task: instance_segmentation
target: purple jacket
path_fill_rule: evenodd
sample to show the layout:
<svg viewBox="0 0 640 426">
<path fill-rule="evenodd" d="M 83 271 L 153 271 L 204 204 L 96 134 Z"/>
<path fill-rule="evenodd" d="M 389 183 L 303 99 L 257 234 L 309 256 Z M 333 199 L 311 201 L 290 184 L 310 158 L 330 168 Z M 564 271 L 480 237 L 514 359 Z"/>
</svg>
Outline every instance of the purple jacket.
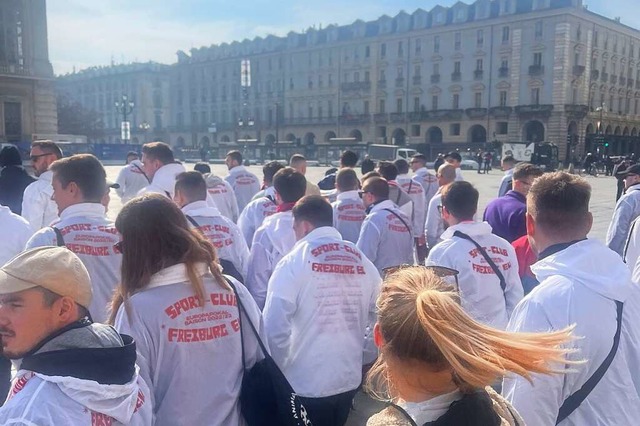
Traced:
<svg viewBox="0 0 640 426">
<path fill-rule="evenodd" d="M 489 223 L 493 230 L 492 233 L 499 236 L 511 243 L 526 234 L 526 223 L 525 219 L 526 213 L 526 200 L 525 196 L 515 191 L 509 190 L 505 195 L 494 200 L 488 204 L 484 214 L 483 220 Z"/>
</svg>

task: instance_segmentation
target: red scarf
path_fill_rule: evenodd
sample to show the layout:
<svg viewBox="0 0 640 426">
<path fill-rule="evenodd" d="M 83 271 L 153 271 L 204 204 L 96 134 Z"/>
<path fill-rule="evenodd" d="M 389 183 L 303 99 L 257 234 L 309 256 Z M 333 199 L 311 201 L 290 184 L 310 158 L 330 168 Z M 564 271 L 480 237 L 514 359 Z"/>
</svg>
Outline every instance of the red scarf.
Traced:
<svg viewBox="0 0 640 426">
<path fill-rule="evenodd" d="M 290 202 L 292 203 L 283 203 L 278 205 L 276 210 L 278 213 L 283 212 L 291 211 L 295 205 L 296 203 L 294 202 Z"/>
</svg>

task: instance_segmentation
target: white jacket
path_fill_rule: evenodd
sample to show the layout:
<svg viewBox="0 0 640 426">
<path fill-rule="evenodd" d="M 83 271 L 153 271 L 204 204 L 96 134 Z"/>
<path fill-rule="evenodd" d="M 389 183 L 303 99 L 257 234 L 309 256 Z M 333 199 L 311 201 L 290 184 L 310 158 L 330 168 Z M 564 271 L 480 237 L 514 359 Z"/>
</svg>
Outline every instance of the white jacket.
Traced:
<svg viewBox="0 0 640 426">
<path fill-rule="evenodd" d="M 427 208 L 426 195 L 424 189 L 419 180 L 411 178 L 408 174 L 404 175 L 398 175 L 396 181 L 400 186 L 410 197 L 413 203 L 413 209 L 411 217 L 414 237 L 424 235 Z"/>
<path fill-rule="evenodd" d="M 261 310 L 264 307 L 268 284 L 270 278 L 274 270 L 276 265 L 284 256 L 290 252 L 296 241 L 295 234 L 293 228 L 293 216 L 291 211 L 277 213 L 265 219 L 264 223 L 255 233 L 250 252 L 249 269 L 246 280 L 246 286 Z"/>
<path fill-rule="evenodd" d="M 60 220 L 52 225 L 59 229 L 63 236 L 66 247 L 79 256 L 87 269 L 91 278 L 93 293 L 93 299 L 89 310 L 95 322 L 107 322 L 109 309 L 115 287 L 120 282 L 122 255 L 115 252 L 114 245 L 119 242 L 120 238 L 113 222 L 106 217 L 104 206 L 97 203 L 82 203 L 68 207 L 62 212 Z M 44 246 L 58 246 L 55 231 L 51 228 L 45 228 L 36 233 L 26 245 L 27 249 Z"/>
<path fill-rule="evenodd" d="M 276 213 L 277 206 L 275 200 L 275 191 L 272 186 L 265 190 L 265 196 L 252 201 L 248 204 L 245 207 L 240 214 L 238 221 L 238 225 L 242 233 L 249 248 L 251 248 L 252 243 L 255 232 L 263 223 L 266 218 Z"/>
<path fill-rule="evenodd" d="M 437 177 L 432 173 L 425 167 L 422 167 L 415 172 L 414 179 L 417 179 L 421 184 L 425 192 L 425 203 L 428 207 L 429 202 L 438 191 L 439 189 L 439 185 Z"/>
<path fill-rule="evenodd" d="M 432 248 L 442 240 L 441 237 L 445 230 L 445 224 L 440 209 L 442 197 L 441 193 L 439 192 L 431 199 L 429 203 L 425 226 L 425 235 L 428 247 Z"/>
<path fill-rule="evenodd" d="M 427 262 L 431 264 L 448 267 L 459 271 L 458 282 L 462 308 L 477 321 L 499 329 L 505 329 L 511 314 L 518 302 L 522 299 L 524 292 L 518 272 L 518 261 L 513 247 L 505 240 L 493 234 L 490 225 L 485 222 L 462 222 L 447 229 L 442 235 L 443 241 L 430 250 Z M 490 257 L 501 271 L 506 282 L 506 289 L 502 290 L 499 278 L 473 243 L 459 237 L 454 237 L 454 231 L 459 231 L 469 236 L 482 246 Z"/>
<path fill-rule="evenodd" d="M 498 193 L 498 197 L 502 197 L 502 196 L 506 195 L 507 192 L 512 189 L 512 185 L 514 169 L 513 168 L 508 170 L 507 170 L 501 180 L 501 181 Z"/>
<path fill-rule="evenodd" d="M 231 186 L 234 190 L 237 201 L 239 211 L 243 210 L 247 204 L 251 201 L 253 197 L 260 189 L 261 184 L 259 179 L 254 174 L 250 172 L 243 166 L 237 166 L 229 171 L 229 175 L 224 178 Z"/>
<path fill-rule="evenodd" d="M 459 167 L 455 169 L 456 177 L 455 176 L 455 181 L 464 181 L 464 179 L 461 168 L 459 168 Z"/>
<path fill-rule="evenodd" d="M 49 376 L 19 369 L 14 379 L 11 393 L 6 403 L 0 410 L 0 424 L 32 426 L 49 425 L 65 425 L 84 426 L 107 425 L 153 426 L 152 405 L 144 399 L 149 398 L 149 391 L 137 373 L 131 382 L 123 385 L 104 385 L 91 380 L 83 380 L 71 377 Z"/>
<path fill-rule="evenodd" d="M 138 195 L 142 195 L 148 193 L 158 193 L 166 196 L 172 200 L 175 192 L 175 186 L 176 176 L 181 173 L 187 171 L 181 163 L 172 163 L 163 166 L 156 171 L 150 184 L 139 191 Z"/>
<path fill-rule="evenodd" d="M 220 258 L 230 261 L 241 274 L 246 278 L 248 270 L 249 250 L 239 229 L 232 221 L 221 215 L 219 211 L 214 207 L 209 207 L 205 201 L 197 201 L 187 205 L 182 208 L 183 213 L 197 222 L 199 231 L 213 244 Z"/>
<path fill-rule="evenodd" d="M 384 268 L 406 264 L 414 264 L 413 251 L 414 242 L 409 219 L 392 201 L 386 200 L 372 206 L 363 223 L 357 243 L 358 247 L 376 267 L 381 274 Z M 401 221 L 396 215 L 402 217 Z"/>
<path fill-rule="evenodd" d="M 58 208 L 56 203 L 52 200 L 53 190 L 52 183 L 53 173 L 50 171 L 45 171 L 37 180 L 26 187 L 23 195 L 22 208 L 22 217 L 26 219 L 31 225 L 33 233 L 44 227 L 48 226 L 54 221 L 58 219 Z"/>
<path fill-rule="evenodd" d="M 332 203 L 333 211 L 333 222 L 334 226 L 340 233 L 344 239 L 353 243 L 357 242 L 363 222 L 366 216 L 364 205 L 357 190 L 353 190 L 337 194 L 337 201 Z"/>
<path fill-rule="evenodd" d="M 628 268 L 633 272 L 636 266 L 637 262 L 640 257 L 640 216 L 632 222 L 630 229 L 629 235 L 625 244 L 623 255 L 623 260 L 627 265 Z"/>
<path fill-rule="evenodd" d="M 205 290 L 205 305 L 200 306 L 189 282 L 184 264 L 178 264 L 163 270 L 152 276 L 150 284 L 129 299 L 129 315 L 122 305 L 117 314 L 114 326 L 121 332 L 132 336 L 137 341 L 138 359 L 141 375 L 150 388 L 156 421 L 154 426 L 195 425 L 221 425 L 238 426 L 244 424 L 240 411 L 239 397 L 243 375 L 242 356 L 242 342 L 244 341 L 246 367 L 251 368 L 262 356 L 258 344 L 244 315 L 242 316 L 242 341 L 239 322 L 239 309 L 233 292 L 220 286 L 208 272 L 205 264 L 196 264 L 198 275 L 203 278 Z M 226 277 L 232 281 L 253 324 L 263 334 L 260 312 L 245 288 L 232 278 Z"/>
<path fill-rule="evenodd" d="M 212 174 L 207 174 L 204 176 L 207 186 L 208 196 L 207 201 L 209 204 L 217 208 L 221 214 L 229 219 L 234 223 L 238 222 L 239 213 L 238 206 L 235 194 L 230 184 L 220 177 Z"/>
<path fill-rule="evenodd" d="M 116 190 L 117 195 L 120 197 L 123 204 L 135 197 L 142 189 L 149 185 L 149 181 L 143 171 L 143 166 L 140 160 L 133 160 L 132 162 L 122 168 L 119 173 L 116 182 L 120 186 Z"/>
<path fill-rule="evenodd" d="M 627 189 L 625 193 L 618 201 L 615 208 L 612 219 L 607 232 L 606 241 L 606 245 L 612 250 L 622 256 L 624 251 L 624 246 L 630 231 L 631 224 L 640 214 L 640 184 L 636 184 Z"/>
<path fill-rule="evenodd" d="M 0 205 L 0 234 L 0 266 L 3 265 L 18 254 L 22 252 L 28 240 L 32 236 L 33 232 L 28 222 L 20 216 L 13 213 L 8 207 Z"/>
<path fill-rule="evenodd" d="M 578 390 L 602 363 L 611 350 L 616 329 L 616 300 L 624 303 L 620 343 L 616 354 L 607 371 L 589 396 L 561 425 L 574 426 L 636 425 L 640 415 L 640 286 L 631 282 L 629 272 L 619 257 L 596 240 L 584 240 L 540 260 L 530 268 L 541 283 L 520 302 L 513 313 L 508 329 L 517 332 L 530 332 L 560 330 L 575 324 L 574 335 L 579 337 L 569 344 L 577 350 L 566 357 L 571 360 L 583 360 L 587 362 L 566 367 L 576 371 L 561 375 L 532 375 L 533 386 L 522 377 L 509 377 L 504 380 L 503 394 L 513 405 L 529 425 L 553 425 L 563 401 Z"/>
<path fill-rule="evenodd" d="M 270 280 L 263 317 L 271 354 L 289 381 L 296 393 L 302 396 L 315 398 L 331 396 L 356 389 L 361 384 L 362 357 L 366 335 L 375 323 L 376 301 L 381 281 L 375 266 L 351 243 L 342 239 L 338 231 L 331 227 L 322 227 L 314 230 L 297 242 L 292 251 L 279 262 Z"/>
</svg>

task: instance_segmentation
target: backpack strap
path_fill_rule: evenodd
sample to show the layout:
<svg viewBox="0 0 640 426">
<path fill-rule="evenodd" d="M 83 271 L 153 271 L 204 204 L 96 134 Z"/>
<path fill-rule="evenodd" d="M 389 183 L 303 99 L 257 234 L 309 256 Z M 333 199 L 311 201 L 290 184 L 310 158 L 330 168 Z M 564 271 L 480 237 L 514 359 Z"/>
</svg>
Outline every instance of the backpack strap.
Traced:
<svg viewBox="0 0 640 426">
<path fill-rule="evenodd" d="M 474 240 L 468 235 L 459 231 L 455 231 L 454 236 L 464 239 L 474 244 L 480 253 L 484 258 L 490 266 L 499 279 L 502 290 L 504 292 L 506 288 L 506 281 L 502 273 L 499 268 L 487 253 L 482 246 L 481 246 Z"/>
<path fill-rule="evenodd" d="M 589 379 L 588 379 L 580 389 L 568 397 L 563 403 L 559 410 L 558 416 L 555 424 L 557 425 L 564 420 L 575 411 L 594 389 L 600 381 L 610 366 L 617 352 L 620 340 L 623 308 L 623 303 L 615 300 L 617 312 L 617 328 L 614 336 L 613 345 L 609 353 L 602 363 Z"/>
<path fill-rule="evenodd" d="M 147 175 L 146 174 L 141 167 L 134 163 L 132 163 L 133 166 L 140 171 L 140 172 L 145 178 L 149 184 L 151 182 Z"/>
<path fill-rule="evenodd" d="M 185 216 L 190 223 L 197 229 L 199 230 L 199 226 L 200 226 L 196 220 L 192 217 L 188 215 L 185 215 Z"/>
<path fill-rule="evenodd" d="M 382 210 L 385 210 L 391 213 L 399 219 L 407 229 L 409 232 L 410 233 L 411 233 L 411 229 L 404 219 L 402 217 L 392 210 L 388 208 L 386 208 Z"/>
<path fill-rule="evenodd" d="M 52 226 L 51 229 L 55 232 L 56 238 L 56 242 L 57 246 L 61 247 L 65 247 L 66 245 L 64 238 L 60 229 L 56 227 Z"/>
</svg>

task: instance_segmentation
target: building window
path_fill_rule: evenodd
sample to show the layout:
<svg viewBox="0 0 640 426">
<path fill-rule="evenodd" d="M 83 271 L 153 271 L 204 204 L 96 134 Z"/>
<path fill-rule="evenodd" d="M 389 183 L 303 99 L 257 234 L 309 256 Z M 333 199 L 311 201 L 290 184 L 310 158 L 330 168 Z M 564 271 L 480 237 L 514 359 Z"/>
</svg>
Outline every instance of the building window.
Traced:
<svg viewBox="0 0 640 426">
<path fill-rule="evenodd" d="M 319 75 L 318 78 L 318 87 L 321 88 L 323 87 L 323 80 L 322 75 Z"/>
<path fill-rule="evenodd" d="M 475 95 L 475 108 L 481 108 L 482 106 L 482 93 L 480 92 L 476 92 Z"/>
<path fill-rule="evenodd" d="M 439 53 L 440 49 L 440 36 L 434 36 L 434 53 Z"/>
<path fill-rule="evenodd" d="M 370 71 L 365 71 L 364 76 L 364 81 L 366 82 L 370 82 Z"/>
<path fill-rule="evenodd" d="M 433 95 L 432 98 L 432 110 L 438 110 L 438 97 L 437 95 Z"/>
<path fill-rule="evenodd" d="M 483 59 L 477 59 L 476 64 L 476 71 L 483 71 Z"/>
<path fill-rule="evenodd" d="M 531 104 L 535 105 L 539 105 L 540 101 L 540 89 L 538 88 L 535 88 L 531 89 Z"/>
<path fill-rule="evenodd" d="M 311 89 L 313 88 L 313 82 L 311 78 L 312 77 L 309 77 L 308 82 L 308 88 Z"/>
<path fill-rule="evenodd" d="M 421 53 L 421 44 L 422 46 L 421 39 L 419 38 L 415 40 L 415 53 L 416 55 L 420 55 Z"/>
<path fill-rule="evenodd" d="M 420 125 L 412 125 L 411 128 L 411 136 L 414 137 L 419 137 L 420 135 Z"/>
<path fill-rule="evenodd" d="M 483 47 L 484 43 L 484 32 L 482 29 L 478 29 L 480 30 L 477 30 L 477 47 L 479 48 Z"/>
<path fill-rule="evenodd" d="M 386 71 L 384 70 L 380 70 L 380 76 L 379 81 L 384 82 L 386 81 Z"/>
<path fill-rule="evenodd" d="M 451 136 L 459 136 L 460 134 L 460 123 L 452 123 L 450 126 L 450 132 L 449 132 Z"/>
<path fill-rule="evenodd" d="M 404 42 L 400 41 L 398 43 L 398 57 L 403 57 L 404 54 L 403 43 Z"/>
<path fill-rule="evenodd" d="M 508 122 L 497 122 L 496 125 L 496 134 L 503 135 L 509 134 L 508 133 Z"/>
<path fill-rule="evenodd" d="M 402 67 L 397 67 L 397 78 L 399 79 L 403 79 L 404 77 L 404 68 Z"/>
<path fill-rule="evenodd" d="M 414 75 L 418 77 L 421 75 L 421 66 L 419 65 L 415 65 L 414 70 Z"/>
<path fill-rule="evenodd" d="M 538 40 L 542 38 L 543 34 L 543 22 L 541 21 L 537 21 L 535 24 L 535 28 L 534 33 L 535 39 Z"/>
<path fill-rule="evenodd" d="M 461 49 L 461 34 L 460 32 L 456 32 L 454 36 L 454 48 L 457 52 L 458 51 Z"/>
<path fill-rule="evenodd" d="M 396 112 L 398 113 L 402 113 L 403 111 L 403 100 L 402 98 L 398 98 L 397 100 L 396 107 Z"/>
<path fill-rule="evenodd" d="M 593 41 L 595 46 L 598 46 L 598 31 L 596 31 L 598 30 L 594 31 L 593 37 Z"/>
<path fill-rule="evenodd" d="M 333 81 L 332 74 L 329 74 L 328 77 L 328 83 L 329 87 L 333 86 Z"/>
<path fill-rule="evenodd" d="M 328 117 L 333 117 L 333 105 L 332 101 L 328 101 L 327 108 L 328 106 Z"/>
<path fill-rule="evenodd" d="M 459 109 L 459 94 L 453 94 L 452 99 L 452 109 Z"/>
<path fill-rule="evenodd" d="M 443 23 L 444 19 L 444 17 L 443 12 L 437 12 L 435 16 L 435 21 L 438 25 L 439 24 Z"/>
<path fill-rule="evenodd" d="M 504 26 L 502 29 L 502 43 L 504 44 L 509 42 L 510 34 L 510 29 L 508 26 Z"/>
<path fill-rule="evenodd" d="M 581 25 L 578 25 L 576 34 L 577 40 L 577 41 L 581 41 L 582 32 Z"/>
<path fill-rule="evenodd" d="M 386 103 L 384 99 L 380 99 L 379 102 L 379 113 L 385 113 L 386 111 Z"/>
<path fill-rule="evenodd" d="M 354 75 L 354 82 L 359 82 L 360 80 L 360 74 L 359 72 L 355 72 Z"/>
<path fill-rule="evenodd" d="M 313 107 L 314 106 L 310 105 L 308 107 L 308 118 L 313 118 Z"/>
<path fill-rule="evenodd" d="M 454 64 L 454 73 L 458 73 L 457 74 L 461 73 L 461 62 L 459 61 L 455 61 Z"/>
<path fill-rule="evenodd" d="M 382 43 L 380 47 L 380 54 L 381 58 L 385 58 L 386 56 L 386 43 Z"/>
<path fill-rule="evenodd" d="M 420 110 L 420 98 L 418 97 L 414 97 L 414 112 L 419 112 Z"/>
<path fill-rule="evenodd" d="M 439 67 L 439 63 L 434 63 L 433 66 L 433 75 L 438 75 L 440 74 Z"/>
<path fill-rule="evenodd" d="M 365 115 L 369 115 L 370 113 L 370 102 L 368 101 L 364 101 L 364 113 Z"/>
<path fill-rule="evenodd" d="M 499 95 L 500 99 L 500 107 L 506 107 L 507 105 L 507 91 L 503 91 L 505 90 L 501 91 L 500 91 Z"/>
<path fill-rule="evenodd" d="M 542 66 L 542 53 L 540 52 L 536 52 L 533 56 L 533 65 L 538 67 Z"/>
<path fill-rule="evenodd" d="M 318 105 L 318 118 L 322 118 L 324 117 L 323 114 L 323 107 L 320 105 Z"/>
<path fill-rule="evenodd" d="M 370 47 L 368 44 L 365 48 L 365 58 L 369 58 L 370 56 Z"/>
</svg>

